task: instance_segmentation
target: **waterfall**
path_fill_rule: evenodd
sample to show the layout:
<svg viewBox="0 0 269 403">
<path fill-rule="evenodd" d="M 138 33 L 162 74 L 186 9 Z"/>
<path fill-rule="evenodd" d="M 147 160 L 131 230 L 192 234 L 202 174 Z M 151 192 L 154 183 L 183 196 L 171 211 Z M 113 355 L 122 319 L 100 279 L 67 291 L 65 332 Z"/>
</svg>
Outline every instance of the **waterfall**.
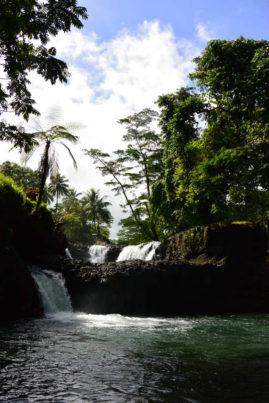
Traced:
<svg viewBox="0 0 269 403">
<path fill-rule="evenodd" d="M 65 249 L 66 256 L 67 258 L 72 259 L 73 259 L 71 254 L 68 248 Z"/>
<path fill-rule="evenodd" d="M 105 263 L 107 253 L 110 247 L 109 245 L 93 245 L 89 247 L 89 262 L 94 263 Z"/>
<path fill-rule="evenodd" d="M 70 298 L 67 290 L 64 284 L 63 276 L 59 273 L 47 270 L 42 270 L 36 266 L 29 267 L 32 276 L 37 286 L 45 313 L 54 313 L 64 311 L 72 311 L 72 307 Z"/>
<path fill-rule="evenodd" d="M 124 247 L 119 255 L 117 259 L 117 261 L 121 261 L 138 259 L 143 260 L 150 260 L 154 259 L 155 251 L 160 244 L 160 242 L 156 241 L 152 241 L 154 242 L 150 242 L 137 245 L 132 245 Z"/>
</svg>

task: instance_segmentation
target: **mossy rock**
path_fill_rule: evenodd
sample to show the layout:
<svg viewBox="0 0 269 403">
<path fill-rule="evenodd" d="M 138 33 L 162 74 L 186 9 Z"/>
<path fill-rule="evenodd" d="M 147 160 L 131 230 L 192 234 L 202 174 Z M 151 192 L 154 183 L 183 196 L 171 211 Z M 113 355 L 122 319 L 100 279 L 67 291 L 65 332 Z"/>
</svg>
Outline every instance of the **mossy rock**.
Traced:
<svg viewBox="0 0 269 403">
<path fill-rule="evenodd" d="M 193 228 L 175 235 L 161 244 L 157 251 L 157 255 L 159 259 L 174 260 L 188 260 L 193 262 L 197 261 L 197 264 L 221 261 L 234 262 L 238 261 L 257 262 L 265 259 L 268 243 L 267 235 L 262 226 L 250 223 L 235 223 L 231 224 L 219 223 L 213 225 Z"/>
</svg>

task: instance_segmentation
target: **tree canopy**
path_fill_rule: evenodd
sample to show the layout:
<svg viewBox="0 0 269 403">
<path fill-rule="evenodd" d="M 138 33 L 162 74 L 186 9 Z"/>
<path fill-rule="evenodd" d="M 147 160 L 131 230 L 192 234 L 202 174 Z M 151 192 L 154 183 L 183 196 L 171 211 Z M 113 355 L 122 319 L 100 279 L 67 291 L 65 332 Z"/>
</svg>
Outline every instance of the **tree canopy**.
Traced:
<svg viewBox="0 0 269 403">
<path fill-rule="evenodd" d="M 25 163 L 29 160 L 38 147 L 42 147 L 43 149 L 40 160 L 38 169 L 40 178 L 39 189 L 39 193 L 37 203 L 37 208 L 39 208 L 43 195 L 46 181 L 49 176 L 53 176 L 57 175 L 59 167 L 58 159 L 56 153 L 55 148 L 57 145 L 63 146 L 67 151 L 73 163 L 75 169 L 77 169 L 77 164 L 75 159 L 69 147 L 64 143 L 67 141 L 72 143 L 76 143 L 78 141 L 78 137 L 69 132 L 64 126 L 56 125 L 49 128 L 51 129 L 38 131 L 34 133 L 31 133 L 32 142 L 33 144 L 28 151 L 23 153 L 23 159 Z"/>
<path fill-rule="evenodd" d="M 81 29 L 83 25 L 81 20 L 87 18 L 86 9 L 77 5 L 77 0 L 45 0 L 41 2 L 37 0 L 0 0 L 0 60 L 1 68 L 0 91 L 0 116 L 10 111 L 14 111 L 16 115 L 22 115 L 25 120 L 29 119 L 30 114 L 39 114 L 34 104 L 29 88 L 30 81 L 28 76 L 30 71 L 35 71 L 45 79 L 53 84 L 57 81 L 66 82 L 69 75 L 66 63 L 56 57 L 56 47 L 49 47 L 49 41 L 52 36 L 56 36 L 60 31 L 69 32 L 73 26 Z M 12 141 L 16 147 L 27 147 L 32 140 L 24 131 L 23 127 L 8 124 L 3 119 L 0 123 L 0 140 Z"/>
<path fill-rule="evenodd" d="M 131 215 L 131 219 L 121 221 L 122 226 L 131 222 L 132 225 L 137 227 L 142 235 L 141 237 L 144 241 L 153 240 L 158 240 L 162 236 L 159 226 L 159 221 L 149 203 L 149 199 L 152 185 L 160 175 L 162 170 L 161 158 L 162 150 L 160 139 L 151 126 L 157 120 L 158 113 L 148 108 L 119 121 L 120 124 L 125 126 L 126 132 L 122 140 L 126 143 L 126 148 L 114 151 L 112 155 L 107 154 L 95 149 L 88 150 L 84 150 L 86 154 L 90 156 L 104 176 L 109 176 L 109 180 L 106 184 L 111 186 L 116 195 L 122 194 L 125 200 L 125 204 L 123 205 L 124 213 L 128 211 Z"/>
<path fill-rule="evenodd" d="M 196 81 L 196 88 L 183 88 L 175 93 L 159 97 L 158 104 L 161 109 L 160 123 L 164 147 L 163 158 L 165 169 L 163 177 L 155 183 L 151 199 L 153 205 L 175 231 L 201 224 L 219 221 L 248 220 L 256 221 L 269 218 L 269 197 L 268 193 L 269 177 L 269 43 L 265 41 L 258 41 L 241 38 L 234 41 L 226 41 L 218 40 L 210 41 L 201 56 L 195 59 L 197 69 L 189 76 Z"/>
<path fill-rule="evenodd" d="M 69 241 L 74 242 L 83 242 L 89 244 L 98 240 L 103 240 L 108 241 L 110 225 L 112 221 L 112 217 L 108 208 L 111 203 L 105 201 L 106 196 L 100 197 L 100 191 L 92 188 L 84 194 L 77 193 L 74 189 L 69 189 L 67 193 L 63 198 L 62 202 L 59 204 L 58 221 L 62 224 L 64 233 L 65 233 Z"/>
</svg>

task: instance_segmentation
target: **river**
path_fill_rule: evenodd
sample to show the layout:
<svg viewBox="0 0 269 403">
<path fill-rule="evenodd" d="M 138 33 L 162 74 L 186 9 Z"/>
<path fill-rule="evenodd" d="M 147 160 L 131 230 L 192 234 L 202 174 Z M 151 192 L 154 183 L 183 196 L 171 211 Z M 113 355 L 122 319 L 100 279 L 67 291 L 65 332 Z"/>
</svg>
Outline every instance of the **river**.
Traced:
<svg viewBox="0 0 269 403">
<path fill-rule="evenodd" d="M 269 402 L 269 315 L 251 315 L 185 318 L 144 318 L 126 317 L 119 315 L 93 315 L 69 312 L 50 313 L 45 318 L 14 321 L 1 326 L 0 331 L 1 350 L 0 357 L 0 400 L 18 402 L 198 402 Z"/>
</svg>

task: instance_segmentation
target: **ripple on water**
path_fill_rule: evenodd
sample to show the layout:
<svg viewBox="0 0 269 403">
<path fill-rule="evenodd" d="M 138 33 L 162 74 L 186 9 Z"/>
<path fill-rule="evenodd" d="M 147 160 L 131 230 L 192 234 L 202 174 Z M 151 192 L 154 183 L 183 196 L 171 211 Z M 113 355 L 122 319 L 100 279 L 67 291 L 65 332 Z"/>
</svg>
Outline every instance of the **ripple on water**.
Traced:
<svg viewBox="0 0 269 403">
<path fill-rule="evenodd" d="M 1 351 L 0 356 L 0 401 L 52 402 L 85 402 L 90 401 L 129 402 L 224 401 L 269 401 L 269 350 L 268 346 L 269 326 L 269 315 L 186 318 L 139 318 L 116 315 L 92 315 L 65 312 L 47 316 L 43 319 L 13 322 L 0 328 Z"/>
</svg>

